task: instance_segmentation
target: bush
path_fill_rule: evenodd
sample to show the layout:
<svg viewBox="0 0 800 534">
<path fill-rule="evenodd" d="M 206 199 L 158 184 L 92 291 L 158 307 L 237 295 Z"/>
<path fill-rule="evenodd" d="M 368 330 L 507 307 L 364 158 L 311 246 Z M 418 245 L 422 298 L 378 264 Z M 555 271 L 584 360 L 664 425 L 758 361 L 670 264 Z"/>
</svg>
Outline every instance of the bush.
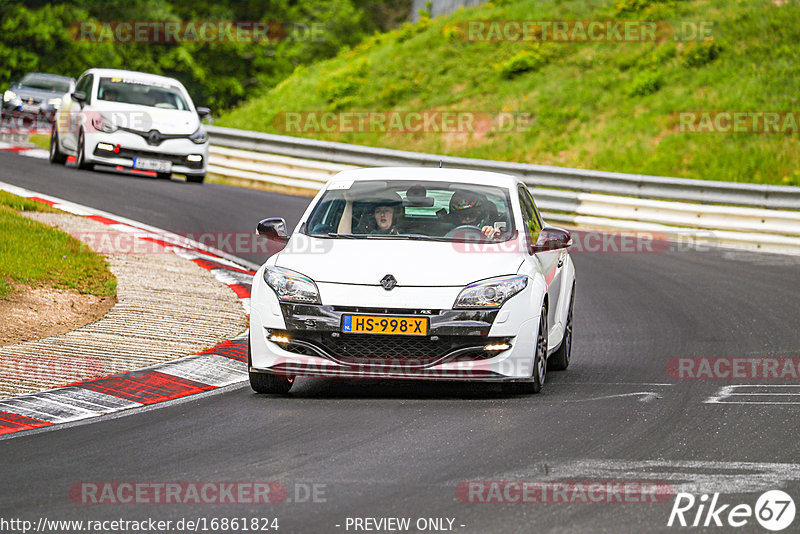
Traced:
<svg viewBox="0 0 800 534">
<path fill-rule="evenodd" d="M 534 71 L 546 64 L 549 58 L 547 54 L 541 50 L 541 46 L 534 49 L 522 51 L 497 66 L 498 71 L 503 78 L 510 79 L 525 72 Z"/>
<path fill-rule="evenodd" d="M 689 43 L 682 53 L 683 63 L 686 67 L 700 67 L 716 59 L 722 48 L 713 41 L 703 41 L 698 43 Z"/>
<path fill-rule="evenodd" d="M 346 107 L 353 103 L 356 94 L 362 86 L 367 83 L 368 65 L 367 61 L 361 61 L 351 66 L 339 70 L 325 80 L 320 83 L 319 90 L 321 94 L 329 104 L 329 109 L 334 110 L 341 109 Z"/>
<path fill-rule="evenodd" d="M 635 77 L 629 88 L 628 92 L 629 96 L 645 96 L 657 92 L 663 84 L 660 74 L 656 71 L 647 70 L 640 73 Z"/>
</svg>

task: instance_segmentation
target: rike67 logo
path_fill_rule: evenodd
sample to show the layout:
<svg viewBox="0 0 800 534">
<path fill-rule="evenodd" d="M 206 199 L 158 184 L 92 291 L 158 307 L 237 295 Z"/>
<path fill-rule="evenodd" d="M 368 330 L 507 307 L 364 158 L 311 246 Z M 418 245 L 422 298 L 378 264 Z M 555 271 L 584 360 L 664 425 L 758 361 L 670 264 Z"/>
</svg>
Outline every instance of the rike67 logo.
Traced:
<svg viewBox="0 0 800 534">
<path fill-rule="evenodd" d="M 717 527 L 738 528 L 752 523 L 753 519 L 764 528 L 771 531 L 782 531 L 791 525 L 795 519 L 796 509 L 795 504 L 791 496 L 781 490 L 773 490 L 763 493 L 757 500 L 754 507 L 746 503 L 734 504 L 720 502 L 720 493 L 715 493 L 711 496 L 704 494 L 697 498 L 693 494 L 681 492 L 677 494 L 666 526 L 697 527 Z"/>
</svg>

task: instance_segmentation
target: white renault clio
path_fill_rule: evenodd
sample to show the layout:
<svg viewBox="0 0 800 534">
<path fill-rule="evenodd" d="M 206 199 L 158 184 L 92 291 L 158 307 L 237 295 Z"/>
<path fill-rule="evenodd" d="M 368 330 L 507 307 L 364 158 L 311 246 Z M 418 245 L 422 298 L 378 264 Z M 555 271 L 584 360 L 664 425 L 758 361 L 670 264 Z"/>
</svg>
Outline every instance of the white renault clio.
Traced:
<svg viewBox="0 0 800 534">
<path fill-rule="evenodd" d="M 105 69 L 89 69 L 80 76 L 73 93 L 65 95 L 53 128 L 50 146 L 50 162 L 63 164 L 69 155 L 75 156 L 78 168 L 88 168 L 98 165 L 167 177 L 173 173 L 184 174 L 189 182 L 203 182 L 206 173 L 208 154 L 208 137 L 199 119 L 211 112 L 206 108 L 196 108 L 184 86 L 173 78 L 132 71 Z"/>
<path fill-rule="evenodd" d="M 258 393 L 287 393 L 297 376 L 483 381 L 498 382 L 510 393 L 539 393 L 548 370 L 565 370 L 570 361 L 576 273 L 567 250 L 572 241 L 569 232 L 545 225 L 525 184 L 511 175 L 475 171 L 403 167 L 343 171 L 330 180 L 310 204 L 293 233 L 288 235 L 285 220 L 276 218 L 261 220 L 256 231 L 266 238 L 285 243 L 283 250 L 269 258 L 255 274 L 251 297 L 249 375 L 252 388 Z"/>
</svg>

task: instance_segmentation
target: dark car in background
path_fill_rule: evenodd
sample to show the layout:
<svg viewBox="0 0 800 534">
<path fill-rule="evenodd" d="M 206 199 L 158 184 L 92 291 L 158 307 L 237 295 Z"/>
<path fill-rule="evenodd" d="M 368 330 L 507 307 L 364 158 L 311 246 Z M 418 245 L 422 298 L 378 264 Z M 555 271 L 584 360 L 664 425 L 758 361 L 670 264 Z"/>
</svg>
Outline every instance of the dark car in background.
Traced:
<svg viewBox="0 0 800 534">
<path fill-rule="evenodd" d="M 45 73 L 28 73 L 18 82 L 12 82 L 10 86 L 3 94 L 3 100 L 2 109 L 3 115 L 7 115 L 52 121 L 62 101 L 63 96 L 74 91 L 75 87 L 75 79 L 70 77 Z"/>
</svg>

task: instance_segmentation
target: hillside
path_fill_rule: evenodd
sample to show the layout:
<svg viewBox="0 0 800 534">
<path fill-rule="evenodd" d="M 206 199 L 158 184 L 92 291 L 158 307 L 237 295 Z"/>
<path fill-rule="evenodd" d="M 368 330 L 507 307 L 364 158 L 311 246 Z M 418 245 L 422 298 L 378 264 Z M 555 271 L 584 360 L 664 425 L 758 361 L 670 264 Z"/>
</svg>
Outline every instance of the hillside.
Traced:
<svg viewBox="0 0 800 534">
<path fill-rule="evenodd" d="M 393 148 L 464 156 L 634 173 L 800 186 L 800 104 L 800 4 L 783 0 L 624 0 L 598 2 L 590 0 L 554 1 L 522 0 L 513 2 L 494 2 L 436 19 L 422 18 L 418 23 L 370 37 L 351 50 L 342 50 L 336 57 L 296 69 L 292 75 L 266 93 L 255 95 L 217 121 L 217 125 Z M 573 22 L 566 41 L 525 42 L 518 39 L 494 40 L 490 24 L 475 32 L 469 21 L 660 21 L 654 39 L 602 42 L 580 41 L 581 35 Z M 477 126 L 430 131 L 443 124 L 432 111 L 455 111 L 455 118 Z M 436 120 L 421 128 L 413 120 L 415 111 Z M 705 39 L 691 38 L 697 28 L 709 28 Z M 499 127 L 503 117 L 514 119 L 515 128 Z M 367 127 L 352 126 L 359 116 L 366 116 Z M 391 128 L 394 120 L 407 121 L 406 128 Z M 378 111 L 365 115 L 347 111 Z M 757 112 L 750 116 L 733 112 Z"/>
</svg>

